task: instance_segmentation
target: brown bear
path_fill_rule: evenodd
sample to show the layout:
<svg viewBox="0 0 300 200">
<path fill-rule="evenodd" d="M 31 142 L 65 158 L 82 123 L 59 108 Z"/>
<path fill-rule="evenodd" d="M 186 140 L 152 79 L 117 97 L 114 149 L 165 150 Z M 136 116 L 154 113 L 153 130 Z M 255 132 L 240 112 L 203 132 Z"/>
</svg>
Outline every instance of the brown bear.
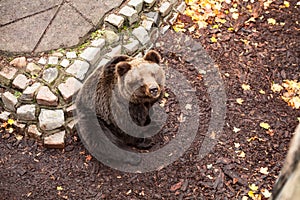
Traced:
<svg viewBox="0 0 300 200">
<path fill-rule="evenodd" d="M 135 58 L 127 56 L 117 56 L 87 79 L 83 87 L 87 88 L 91 88 L 90 92 L 80 93 L 76 101 L 77 107 L 84 107 L 88 109 L 93 109 L 97 116 L 100 124 L 109 128 L 109 132 L 113 133 L 114 137 L 108 137 L 115 139 L 115 143 L 140 148 L 148 148 L 151 144 L 151 139 L 147 139 L 147 135 L 137 127 L 145 127 L 151 123 L 150 113 L 152 106 L 162 98 L 164 92 L 165 76 L 163 68 L 159 65 L 161 58 L 159 54 L 154 50 L 150 50 L 143 58 Z"/>
</svg>

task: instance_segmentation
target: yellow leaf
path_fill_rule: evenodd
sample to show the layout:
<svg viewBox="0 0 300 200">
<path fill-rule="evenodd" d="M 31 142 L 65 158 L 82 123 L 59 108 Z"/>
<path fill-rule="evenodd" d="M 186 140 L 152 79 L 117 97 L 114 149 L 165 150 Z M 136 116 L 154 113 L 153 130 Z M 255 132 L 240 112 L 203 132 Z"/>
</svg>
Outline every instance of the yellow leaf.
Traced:
<svg viewBox="0 0 300 200">
<path fill-rule="evenodd" d="M 234 31 L 234 28 L 232 27 L 230 27 L 226 30 L 230 31 Z"/>
<path fill-rule="evenodd" d="M 216 24 L 211 27 L 214 29 L 218 29 L 220 27 L 218 26 L 220 25 Z"/>
<path fill-rule="evenodd" d="M 267 18 L 268 24 L 275 25 L 276 24 L 276 20 L 273 18 L 269 18 L 268 20 Z"/>
<path fill-rule="evenodd" d="M 265 94 L 265 91 L 261 89 L 259 92 L 261 94 Z"/>
<path fill-rule="evenodd" d="M 274 92 L 279 92 L 284 88 L 280 85 L 275 83 L 273 83 L 271 87 L 271 90 Z"/>
<path fill-rule="evenodd" d="M 15 121 L 12 119 L 8 119 L 7 123 L 10 125 L 13 125 Z"/>
<path fill-rule="evenodd" d="M 250 90 L 250 85 L 244 84 L 242 84 L 242 89 L 246 91 L 246 90 Z"/>
<path fill-rule="evenodd" d="M 253 200 L 254 196 L 254 193 L 251 189 L 248 193 L 248 196 L 252 198 Z"/>
<path fill-rule="evenodd" d="M 261 192 L 265 198 L 267 198 L 271 197 L 271 193 L 266 189 L 262 188 L 264 189 L 261 189 Z"/>
<path fill-rule="evenodd" d="M 174 31 L 177 32 L 184 32 L 187 30 L 179 26 L 175 25 L 176 26 L 173 26 Z"/>
<path fill-rule="evenodd" d="M 216 43 L 217 42 L 217 38 L 213 37 L 210 38 L 210 39 L 212 43 Z"/>
<path fill-rule="evenodd" d="M 266 175 L 269 174 L 268 169 L 267 167 L 261 167 L 259 172 Z"/>
<path fill-rule="evenodd" d="M 242 105 L 244 101 L 243 99 L 239 98 L 237 98 L 236 101 L 238 104 Z"/>
<path fill-rule="evenodd" d="M 260 127 L 261 127 L 267 130 L 270 129 L 270 125 L 268 123 L 262 122 L 260 123 Z"/>
<path fill-rule="evenodd" d="M 284 1 L 284 6 L 288 8 L 290 5 L 291 4 L 287 1 Z"/>
<path fill-rule="evenodd" d="M 57 188 L 55 188 L 59 191 L 62 191 L 63 189 L 63 187 L 61 186 L 57 186 Z"/>
<path fill-rule="evenodd" d="M 258 190 L 258 186 L 254 185 L 256 184 L 252 184 L 248 186 L 250 187 L 249 188 L 253 191 L 257 191 Z"/>
</svg>

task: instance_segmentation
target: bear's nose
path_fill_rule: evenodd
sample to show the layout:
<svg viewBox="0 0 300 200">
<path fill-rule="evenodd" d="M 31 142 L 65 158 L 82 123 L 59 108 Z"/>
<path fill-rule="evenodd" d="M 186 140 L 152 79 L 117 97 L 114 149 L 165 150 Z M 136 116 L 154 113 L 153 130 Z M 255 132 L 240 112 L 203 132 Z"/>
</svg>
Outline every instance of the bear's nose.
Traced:
<svg viewBox="0 0 300 200">
<path fill-rule="evenodd" d="M 149 88 L 149 91 L 152 96 L 157 96 L 158 92 L 158 88 L 155 86 L 153 86 Z"/>
</svg>

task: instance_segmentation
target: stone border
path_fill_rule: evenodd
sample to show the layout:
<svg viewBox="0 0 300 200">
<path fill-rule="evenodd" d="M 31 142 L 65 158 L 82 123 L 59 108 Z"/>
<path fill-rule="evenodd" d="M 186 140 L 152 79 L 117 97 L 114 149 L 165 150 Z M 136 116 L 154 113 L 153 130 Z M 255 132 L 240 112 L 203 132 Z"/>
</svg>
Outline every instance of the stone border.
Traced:
<svg viewBox="0 0 300 200">
<path fill-rule="evenodd" d="M 168 30 L 175 21 L 178 14 L 184 12 L 186 5 L 184 1 L 180 0 L 172 0 L 164 1 L 160 3 L 156 0 L 131 0 L 120 7 L 105 15 L 102 29 L 98 30 L 99 36 L 91 41 L 87 47 L 79 54 L 75 50 L 64 53 L 57 52 L 48 57 L 41 57 L 36 63 L 32 60 L 27 60 L 23 57 L 14 59 L 11 63 L 14 67 L 5 67 L 0 70 L 0 84 L 7 87 L 7 91 L 2 94 L 1 98 L 5 111 L 0 114 L 0 120 L 6 121 L 11 117 L 17 119 L 13 125 L 26 133 L 30 137 L 43 141 L 45 147 L 54 148 L 63 148 L 66 134 L 72 134 L 76 123 L 71 115 L 75 109 L 72 99 L 82 87 L 82 83 L 88 75 L 95 69 L 104 65 L 113 57 L 121 54 L 125 54 L 133 56 L 141 56 L 141 51 L 151 48 L 151 38 L 157 34 L 160 27 L 162 31 Z"/>
</svg>

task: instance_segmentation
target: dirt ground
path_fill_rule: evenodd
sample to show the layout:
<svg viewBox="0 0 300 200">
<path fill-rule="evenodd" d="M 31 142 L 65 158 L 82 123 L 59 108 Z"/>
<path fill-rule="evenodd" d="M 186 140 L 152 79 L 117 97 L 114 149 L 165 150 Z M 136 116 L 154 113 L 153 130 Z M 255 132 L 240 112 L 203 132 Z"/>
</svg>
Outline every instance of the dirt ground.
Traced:
<svg viewBox="0 0 300 200">
<path fill-rule="evenodd" d="M 213 32 L 207 29 L 199 31 L 197 40 L 202 44 L 219 68 L 224 82 L 227 96 L 227 109 L 225 125 L 217 144 L 212 151 L 200 161 L 196 159 L 203 139 L 200 133 L 191 146 L 180 159 L 163 169 L 153 172 L 138 174 L 121 172 L 107 167 L 91 157 L 85 149 L 76 133 L 66 139 L 66 146 L 63 150 L 45 148 L 39 143 L 32 139 L 24 137 L 22 140 L 18 140 L 2 128 L 0 134 L 0 199 L 92 199 L 240 199 L 244 196 L 248 196 L 250 183 L 259 186 L 258 194 L 262 188 L 271 191 L 284 160 L 292 134 L 298 123 L 299 111 L 288 106 L 271 88 L 272 82 L 281 83 L 284 79 L 296 80 L 300 81 L 300 22 L 299 7 L 295 8 L 296 1 L 290 1 L 290 8 L 280 9 L 278 4 L 272 4 L 263 18 L 245 27 L 241 27 L 237 32 L 227 32 L 226 28 Z M 203 125 L 199 127 L 198 133 L 206 132 L 208 120 L 210 115 L 210 99 L 203 82 L 193 67 L 182 58 L 158 48 L 164 59 L 165 63 L 183 73 L 188 79 L 192 81 L 199 99 L 202 103 L 200 107 L 201 113 L 200 119 Z M 167 137 L 163 139 L 172 139 L 175 130 L 174 123 L 167 127 Z M 274 18 L 285 23 L 285 26 L 267 24 L 267 18 Z M 267 131 L 260 127 L 260 122 L 267 122 L 271 127 L 272 131 Z M 171 111 L 176 113 L 172 106 L 172 95 L 166 105 Z M 210 38 L 216 34 L 221 39 L 215 43 L 211 43 Z M 267 168 L 269 173 L 265 174 L 260 172 L 260 168 Z M 250 90 L 243 90 L 242 84 L 250 85 Z M 240 105 L 235 100 L 239 98 L 245 101 Z M 253 45 L 246 45 L 245 40 L 249 41 Z"/>
</svg>

